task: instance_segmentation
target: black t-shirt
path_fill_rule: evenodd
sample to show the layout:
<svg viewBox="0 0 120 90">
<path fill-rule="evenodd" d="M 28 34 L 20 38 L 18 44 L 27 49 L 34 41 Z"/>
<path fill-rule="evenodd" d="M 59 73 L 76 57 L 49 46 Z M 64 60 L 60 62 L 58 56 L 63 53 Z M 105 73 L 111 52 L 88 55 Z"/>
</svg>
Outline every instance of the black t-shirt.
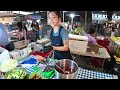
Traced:
<svg viewBox="0 0 120 90">
<path fill-rule="evenodd" d="M 115 31 L 115 27 L 113 25 L 112 27 L 112 31 L 114 32 Z"/>
</svg>

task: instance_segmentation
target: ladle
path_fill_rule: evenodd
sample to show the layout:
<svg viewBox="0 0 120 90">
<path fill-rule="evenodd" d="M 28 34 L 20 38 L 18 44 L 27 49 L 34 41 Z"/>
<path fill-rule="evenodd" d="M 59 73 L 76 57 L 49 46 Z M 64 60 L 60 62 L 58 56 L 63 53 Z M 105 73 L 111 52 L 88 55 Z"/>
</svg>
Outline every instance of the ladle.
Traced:
<svg viewBox="0 0 120 90">
<path fill-rule="evenodd" d="M 63 74 L 69 74 L 69 71 L 66 71 L 61 68 L 56 64 L 54 65 L 58 67 L 56 68 L 60 68 L 58 69 L 61 70 Z"/>
</svg>

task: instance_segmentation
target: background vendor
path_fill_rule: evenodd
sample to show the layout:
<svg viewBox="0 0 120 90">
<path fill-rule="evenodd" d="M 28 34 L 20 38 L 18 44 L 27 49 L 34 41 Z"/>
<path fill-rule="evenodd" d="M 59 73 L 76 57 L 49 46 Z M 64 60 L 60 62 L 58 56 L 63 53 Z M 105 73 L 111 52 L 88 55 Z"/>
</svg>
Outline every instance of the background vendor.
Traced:
<svg viewBox="0 0 120 90">
<path fill-rule="evenodd" d="M 100 45 L 96 42 L 95 35 L 95 30 L 92 28 L 90 28 L 90 30 L 88 34 L 86 35 L 88 38 L 88 45 L 95 45 L 101 48 L 105 48 L 104 47 Z"/>
<path fill-rule="evenodd" d="M 7 32 L 8 30 L 1 22 L 0 24 L 0 46 L 8 50 L 9 51 L 15 50 L 14 49 L 14 47 L 13 42 L 12 44 L 9 40 L 9 36 Z"/>
<path fill-rule="evenodd" d="M 22 22 L 18 22 L 17 24 L 18 32 L 16 32 L 17 36 L 17 38 L 21 41 L 22 40 L 26 40 L 26 34 L 27 36 L 26 32 L 27 33 L 23 26 Z"/>
<path fill-rule="evenodd" d="M 59 60 L 62 59 L 71 59 L 72 61 L 72 57 L 69 50 L 69 43 L 68 32 L 65 28 L 61 26 L 60 21 L 61 20 L 60 17 L 60 12 L 56 11 L 50 11 L 48 14 L 48 21 L 49 23 L 52 27 L 50 31 L 50 38 L 51 44 L 53 48 L 54 52 L 54 58 Z"/>
</svg>

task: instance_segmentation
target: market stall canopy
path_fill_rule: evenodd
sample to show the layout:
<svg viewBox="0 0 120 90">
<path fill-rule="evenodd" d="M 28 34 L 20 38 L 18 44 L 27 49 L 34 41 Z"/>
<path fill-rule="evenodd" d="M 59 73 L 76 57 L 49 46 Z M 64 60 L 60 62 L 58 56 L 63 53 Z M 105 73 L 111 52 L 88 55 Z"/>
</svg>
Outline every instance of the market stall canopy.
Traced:
<svg viewBox="0 0 120 90">
<path fill-rule="evenodd" d="M 8 11 L 10 12 L 6 11 L 0 11 L 0 17 L 9 17 L 22 16 L 31 14 L 33 13 L 21 11 Z"/>
<path fill-rule="evenodd" d="M 34 20 L 41 19 L 41 16 L 37 15 L 28 15 L 24 17 L 26 20 Z"/>
<path fill-rule="evenodd" d="M 18 16 L 18 14 L 9 12 L 0 12 L 0 17 L 13 17 Z"/>
</svg>

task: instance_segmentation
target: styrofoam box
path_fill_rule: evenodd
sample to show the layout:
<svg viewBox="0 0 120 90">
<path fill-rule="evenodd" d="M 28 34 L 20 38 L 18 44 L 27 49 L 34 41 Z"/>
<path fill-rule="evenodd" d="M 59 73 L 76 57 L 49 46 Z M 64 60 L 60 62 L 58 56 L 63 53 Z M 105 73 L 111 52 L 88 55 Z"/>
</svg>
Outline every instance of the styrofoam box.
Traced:
<svg viewBox="0 0 120 90">
<path fill-rule="evenodd" d="M 69 47 L 71 52 L 75 52 L 82 53 L 82 54 L 86 53 L 88 42 L 86 41 L 73 40 L 69 40 Z"/>
</svg>

